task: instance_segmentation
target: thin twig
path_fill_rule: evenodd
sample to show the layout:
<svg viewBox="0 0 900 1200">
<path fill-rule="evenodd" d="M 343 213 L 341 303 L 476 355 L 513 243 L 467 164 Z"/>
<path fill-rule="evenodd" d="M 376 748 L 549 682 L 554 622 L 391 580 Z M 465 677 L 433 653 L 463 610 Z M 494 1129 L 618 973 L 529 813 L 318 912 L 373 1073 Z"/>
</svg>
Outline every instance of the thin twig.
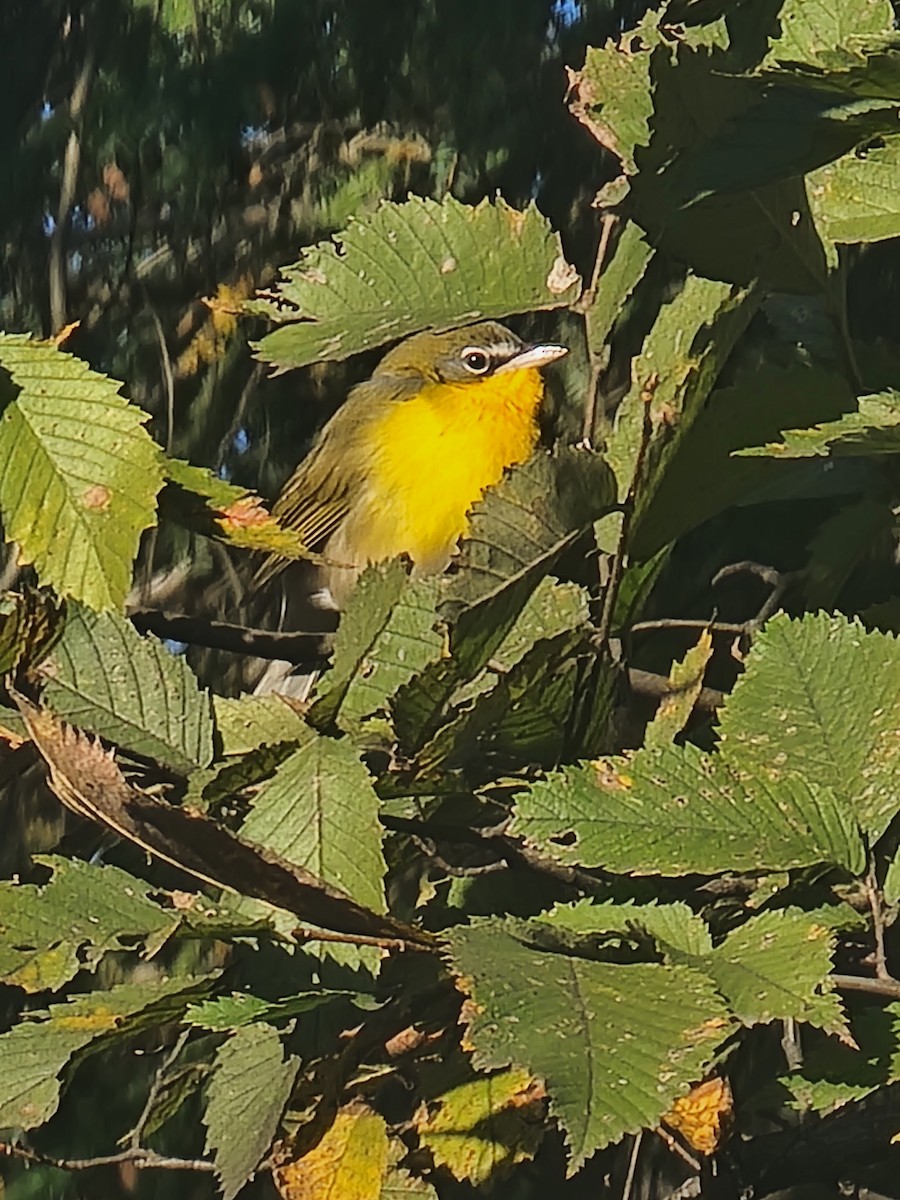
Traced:
<svg viewBox="0 0 900 1200">
<path fill-rule="evenodd" d="M 745 634 L 749 632 L 750 622 L 740 623 L 719 622 L 701 619 L 691 619 L 663 618 L 661 619 L 642 621 L 628 627 L 629 634 L 658 630 L 674 629 L 707 630 L 712 633 Z"/>
<path fill-rule="evenodd" d="M 622 1196 L 622 1200 L 630 1200 L 640 1150 L 643 1138 L 643 1128 L 634 1135 L 626 1178 L 623 1187 Z"/>
<path fill-rule="evenodd" d="M 787 1066 L 790 1072 L 797 1072 L 803 1067 L 803 1058 L 802 1047 L 799 1036 L 798 1022 L 793 1018 L 789 1017 L 782 1022 L 782 1033 L 781 1044 Z"/>
<path fill-rule="evenodd" d="M 416 819 L 383 815 L 381 823 L 390 830 L 453 844 L 476 845 L 493 851 L 510 866 L 520 865 L 587 893 L 604 895 L 608 889 L 603 879 L 580 869 L 563 865 L 514 839 L 492 830 L 482 830 L 465 827 L 439 825 Z"/>
<path fill-rule="evenodd" d="M 701 1163 L 696 1159 L 666 1130 L 661 1126 L 657 1126 L 655 1131 L 665 1143 L 670 1150 L 684 1160 L 698 1175 L 702 1169 Z"/>
<path fill-rule="evenodd" d="M 412 839 L 417 846 L 441 871 L 452 877 L 465 878 L 476 877 L 493 873 L 507 869 L 508 865 L 505 859 L 496 859 L 483 864 L 463 866 L 450 863 L 441 855 L 432 839 L 414 835 Z"/>
<path fill-rule="evenodd" d="M 722 580 L 734 575 L 744 573 L 754 574 L 771 588 L 769 596 L 752 619 L 744 623 L 746 632 L 752 636 L 775 612 L 788 588 L 800 577 L 801 572 L 781 572 L 770 566 L 749 560 L 743 560 L 723 567 L 713 578 L 711 586 L 716 587 Z"/>
<path fill-rule="evenodd" d="M 128 1139 L 128 1148 L 135 1152 L 139 1150 L 143 1134 L 163 1083 L 166 1073 L 180 1054 L 190 1035 L 192 1029 L 188 1028 L 181 1032 L 155 1073 L 142 1111 Z"/>
<path fill-rule="evenodd" d="M 267 659 L 284 660 L 294 664 L 305 664 L 324 657 L 323 634 L 307 632 L 277 632 L 252 628 L 205 618 L 153 609 L 135 608 L 128 613 L 131 621 L 140 632 L 152 633 L 161 638 Z"/>
<path fill-rule="evenodd" d="M 892 978 L 887 966 L 885 943 L 885 925 L 883 909 L 883 896 L 878 881 L 875 869 L 874 861 L 871 857 L 864 885 L 872 917 L 875 947 L 874 954 L 874 965 L 876 977 L 881 980 L 888 980 Z"/>
<path fill-rule="evenodd" d="M 216 1168 L 214 1162 L 202 1159 L 186 1159 L 161 1155 L 152 1150 L 140 1148 L 136 1150 L 130 1148 L 114 1154 L 82 1159 L 63 1159 L 43 1154 L 9 1142 L 0 1142 L 0 1154 L 19 1158 L 34 1164 L 50 1166 L 67 1171 L 80 1171 L 99 1167 L 129 1163 L 139 1169 L 146 1168 L 211 1172 Z"/>
<path fill-rule="evenodd" d="M 832 974 L 828 978 L 836 989 L 843 991 L 858 991 L 895 1000 L 900 1000 L 900 982 L 892 978 L 882 979 L 836 974 Z"/>
<path fill-rule="evenodd" d="M 292 935 L 297 941 L 304 942 L 315 941 L 373 947 L 390 951 L 421 951 L 431 949 L 425 942 L 415 942 L 401 938 L 381 937 L 370 935 L 358 935 L 338 933 L 315 928 L 297 927 L 291 930 Z"/>
<path fill-rule="evenodd" d="M 637 694 L 659 699 L 671 694 L 673 690 L 671 682 L 667 677 L 629 667 L 627 674 L 631 691 Z M 718 689 L 703 687 L 695 701 L 695 707 L 705 711 L 715 711 L 725 703 L 726 694 Z"/>
<path fill-rule="evenodd" d="M 641 437 L 629 490 L 624 503 L 621 527 L 616 550 L 612 560 L 609 578 L 606 585 L 597 639 L 598 649 L 604 649 L 608 644 L 615 612 L 615 607 L 624 571 L 624 561 L 636 505 L 636 499 L 642 476 L 644 463 L 653 432 L 651 408 L 652 399 L 658 384 L 658 375 L 653 375 L 642 388 L 641 395 L 643 414 Z"/>
</svg>

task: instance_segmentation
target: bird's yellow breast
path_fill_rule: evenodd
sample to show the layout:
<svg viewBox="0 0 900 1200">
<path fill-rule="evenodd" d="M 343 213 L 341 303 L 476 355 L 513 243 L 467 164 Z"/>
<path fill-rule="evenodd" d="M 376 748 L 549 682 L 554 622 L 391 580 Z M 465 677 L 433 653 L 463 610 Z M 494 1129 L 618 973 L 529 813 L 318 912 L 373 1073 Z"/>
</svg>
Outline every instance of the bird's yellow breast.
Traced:
<svg viewBox="0 0 900 1200">
<path fill-rule="evenodd" d="M 467 512 L 487 488 L 500 480 L 505 468 L 528 459 L 538 439 L 537 413 L 543 394 L 543 381 L 537 369 L 521 369 L 470 382 L 428 384 L 416 397 L 397 403 L 372 429 L 372 460 L 363 503 L 355 505 L 344 534 L 360 558 L 376 562 L 405 552 L 422 571 L 443 570 L 460 536 L 467 532 Z"/>
</svg>

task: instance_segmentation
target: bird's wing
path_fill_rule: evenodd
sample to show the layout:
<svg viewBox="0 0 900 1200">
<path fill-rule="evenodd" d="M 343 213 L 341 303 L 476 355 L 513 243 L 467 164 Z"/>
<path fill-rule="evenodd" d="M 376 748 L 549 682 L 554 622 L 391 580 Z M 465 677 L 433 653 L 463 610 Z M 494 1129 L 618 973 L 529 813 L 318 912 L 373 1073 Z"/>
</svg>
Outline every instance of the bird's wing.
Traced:
<svg viewBox="0 0 900 1200">
<path fill-rule="evenodd" d="M 423 381 L 407 378 L 378 376 L 355 387 L 344 404 L 327 422 L 309 453 L 287 482 L 272 507 L 272 512 L 281 524 L 295 532 L 306 549 L 317 553 L 339 528 L 362 492 L 373 449 L 367 437 L 373 423 L 395 403 L 418 393 Z M 257 573 L 257 583 L 270 579 L 288 561 L 270 556 Z"/>
</svg>

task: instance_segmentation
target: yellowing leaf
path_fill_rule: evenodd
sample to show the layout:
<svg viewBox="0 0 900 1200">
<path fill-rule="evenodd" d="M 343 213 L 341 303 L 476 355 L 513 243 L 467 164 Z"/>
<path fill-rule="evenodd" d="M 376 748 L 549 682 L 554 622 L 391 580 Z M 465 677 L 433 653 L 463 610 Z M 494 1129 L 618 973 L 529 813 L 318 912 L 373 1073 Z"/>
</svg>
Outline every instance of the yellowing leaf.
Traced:
<svg viewBox="0 0 900 1200">
<path fill-rule="evenodd" d="M 436 1165 L 446 1167 L 456 1179 L 469 1181 L 478 1186 L 496 1178 L 517 1163 L 533 1157 L 543 1134 L 544 1088 L 522 1069 L 510 1069 L 493 1075 L 477 1076 L 453 1088 L 439 1098 L 435 1111 L 418 1126 L 421 1141 L 430 1149 Z"/>
<path fill-rule="evenodd" d="M 352 1103 L 340 1111 L 331 1127 L 319 1143 L 301 1158 L 282 1163 L 273 1170 L 273 1178 L 282 1200 L 379 1200 L 388 1163 L 389 1142 L 384 1119 L 359 1103 Z"/>
<path fill-rule="evenodd" d="M 715 1152 L 723 1140 L 733 1112 L 733 1101 L 731 1089 L 727 1080 L 718 1077 L 714 1077 L 696 1086 L 686 1095 L 676 1100 L 669 1112 L 663 1116 L 662 1121 L 682 1136 L 694 1150 L 710 1157 Z"/>
</svg>

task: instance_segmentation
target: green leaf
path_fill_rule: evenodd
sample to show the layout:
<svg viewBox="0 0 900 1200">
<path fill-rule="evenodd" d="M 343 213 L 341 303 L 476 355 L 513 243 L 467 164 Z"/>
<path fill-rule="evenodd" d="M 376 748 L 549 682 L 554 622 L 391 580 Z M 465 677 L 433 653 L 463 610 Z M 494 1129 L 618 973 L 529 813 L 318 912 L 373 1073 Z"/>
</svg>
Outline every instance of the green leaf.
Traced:
<svg viewBox="0 0 900 1200">
<path fill-rule="evenodd" d="M 837 1035 L 846 1033 L 846 1023 L 839 997 L 832 991 L 828 981 L 836 939 L 832 930 L 818 921 L 815 916 L 796 909 L 766 912 L 751 918 L 728 935 L 703 963 L 738 1018 L 746 1025 L 791 1019 L 805 1022 Z M 700 960 L 691 963 L 699 968 Z"/>
<path fill-rule="evenodd" d="M 444 577 L 440 614 L 462 634 L 474 634 L 488 617 L 502 612 L 504 621 L 489 632 L 491 652 L 500 644 L 530 596 L 565 547 L 615 504 L 615 480 L 604 458 L 587 450 L 564 448 L 551 455 L 541 454 L 510 470 L 499 485 L 488 489 L 471 511 L 468 535 L 462 540 L 456 572 Z"/>
<path fill-rule="evenodd" d="M 704 1074 L 728 1029 L 728 1013 L 710 981 L 690 968 L 650 964 L 614 965 L 533 949 L 521 940 L 522 923 L 490 920 L 451 930 L 448 937 L 452 962 L 462 986 L 474 1001 L 467 1039 L 473 1046 L 475 1067 L 489 1071 L 510 1065 L 523 1067 L 546 1080 L 551 1112 L 563 1127 L 570 1154 L 569 1173 L 573 1173 L 597 1150 L 645 1127 L 653 1127 L 678 1095 Z"/>
<path fill-rule="evenodd" d="M 888 137 L 883 142 L 863 147 L 808 175 L 807 190 L 812 212 L 821 236 L 834 243 L 866 243 L 897 237 L 900 233 L 900 137 Z"/>
<path fill-rule="evenodd" d="M 620 500 L 625 496 L 631 485 L 644 433 L 645 413 L 648 405 L 652 430 L 638 492 L 629 554 L 640 561 L 652 557 L 671 536 L 670 529 L 678 527 L 679 506 L 672 507 L 671 492 L 657 500 L 667 474 L 690 436 L 715 382 L 737 338 L 743 333 L 757 306 L 759 298 L 719 283 L 690 275 L 678 295 L 664 304 L 632 367 L 633 385 L 619 406 L 614 428 L 608 440 L 607 455 L 618 481 Z"/>
<path fill-rule="evenodd" d="M 335 645 L 333 666 L 325 681 L 329 688 L 310 710 L 309 720 L 321 728 L 337 719 L 342 728 L 349 728 L 386 705 L 387 700 L 415 674 L 440 656 L 446 638 L 436 630 L 439 578 L 412 580 L 403 561 L 396 561 L 370 566 L 361 576 L 354 588 L 342 617 Z"/>
<path fill-rule="evenodd" d="M 858 403 L 858 411 L 850 412 L 835 420 L 822 422 L 810 428 L 789 429 L 782 433 L 782 441 L 741 450 L 740 457 L 801 458 L 832 455 L 852 456 L 884 454 L 894 454 L 900 451 L 900 392 L 886 391 L 878 394 L 860 397 Z"/>
<path fill-rule="evenodd" d="M 773 41 L 766 61 L 806 62 L 815 64 L 824 51 L 842 47 L 854 38 L 884 33 L 894 29 L 894 14 L 889 0 L 816 0 L 812 4 L 807 0 L 785 0 L 779 11 L 780 36 Z"/>
<path fill-rule="evenodd" d="M 0 335 L 0 363 L 21 390 L 0 416 L 0 508 L 6 537 L 19 543 L 21 564 L 34 563 L 41 583 L 52 586 L 59 595 L 80 600 L 95 610 L 121 609 L 131 585 L 133 564 L 142 532 L 156 522 L 155 499 L 163 484 L 160 452 L 143 427 L 149 416 L 119 396 L 120 384 L 90 370 L 83 362 L 57 349 L 52 343 L 32 341 L 27 335 Z"/>
<path fill-rule="evenodd" d="M 667 31 L 661 28 L 660 11 L 649 11 L 634 28 L 627 30 L 617 42 L 610 40 L 601 48 L 588 47 L 583 69 L 573 77 L 569 108 L 602 146 L 618 158 L 624 174 L 633 175 L 643 166 L 643 160 L 637 152 L 649 143 L 652 126 L 659 120 L 660 106 L 654 94 L 652 70 L 659 62 L 674 59 L 675 53 Z M 687 47 L 723 47 L 728 39 L 723 26 L 718 22 L 706 26 L 680 27 L 680 41 Z"/>
<path fill-rule="evenodd" d="M 620 236 L 611 259 L 602 272 L 595 297 L 586 315 L 588 342 L 591 353 L 597 356 L 601 353 L 613 327 L 646 272 L 654 250 L 646 241 L 643 231 L 629 220 Z"/>
<path fill-rule="evenodd" d="M 609 661 L 601 659 L 583 632 L 572 630 L 536 642 L 498 681 L 492 689 L 458 706 L 449 720 L 417 756 L 416 765 L 422 771 L 489 760 L 489 756 L 498 754 L 505 763 L 555 765 L 562 759 L 597 752 L 608 733 L 614 710 L 618 672 Z M 589 686 L 586 681 L 586 664 L 596 668 Z"/>
<path fill-rule="evenodd" d="M 540 918 L 541 922 L 554 928 L 585 936 L 600 934 L 617 933 L 633 937 L 639 934 L 647 935 L 657 942 L 664 953 L 673 949 L 689 955 L 704 956 L 712 951 L 712 942 L 707 923 L 684 903 L 662 904 L 656 902 L 647 904 L 603 902 L 595 904 L 585 899 L 569 904 L 558 904 Z"/>
<path fill-rule="evenodd" d="M 518 794 L 512 832 L 532 841 L 558 860 L 620 872 L 670 875 L 782 869 L 819 863 L 837 863 L 856 873 L 864 866 L 863 847 L 851 813 L 841 806 L 825 785 L 817 785 L 800 775 L 804 763 L 772 756 L 752 771 L 749 764 L 721 753 L 706 754 L 689 744 L 637 751 L 632 760 L 612 759 L 568 768 Z"/>
<path fill-rule="evenodd" d="M 306 250 L 298 264 L 283 271 L 283 281 L 249 308 L 280 323 L 257 347 L 260 358 L 285 370 L 323 360 L 338 360 L 428 327 L 448 328 L 475 320 L 567 305 L 576 297 L 580 280 L 563 256 L 560 241 L 533 205 L 521 213 L 500 199 L 470 207 L 448 195 L 441 203 L 416 197 L 402 204 L 382 203 L 374 214 L 354 219 L 337 239 Z"/>
<path fill-rule="evenodd" d="M 60 1073 L 72 1056 L 93 1043 L 105 1044 L 114 1036 L 124 1036 L 142 1025 L 176 1019 L 187 1002 L 185 998 L 198 981 L 183 976 L 131 984 L 116 985 L 110 989 L 72 997 L 64 1003 L 52 1006 L 44 1013 L 30 1013 L 18 1024 L 0 1036 L 0 1129 L 32 1129 L 44 1123 L 57 1109 L 61 1093 Z"/>
<path fill-rule="evenodd" d="M 315 733 L 300 714 L 282 696 L 272 694 L 264 696 L 246 695 L 237 698 L 228 698 L 213 694 L 212 700 L 217 730 L 224 756 L 244 755 L 263 746 L 276 746 L 284 743 L 306 741 L 315 737 Z"/>
<path fill-rule="evenodd" d="M 0 887 L 3 939 L 0 943 L 0 982 L 33 993 L 60 989 L 82 969 L 92 970 L 107 951 L 133 948 L 133 942 L 151 940 L 155 948 L 179 926 L 181 916 L 172 909 L 166 910 L 150 900 L 148 887 L 115 866 L 91 866 L 81 861 L 49 856 L 36 861 L 52 869 L 52 877 L 42 885 L 1 882 Z"/>
<path fill-rule="evenodd" d="M 378 800 L 369 775 L 349 743 L 319 737 L 296 750 L 258 791 L 252 809 L 241 829 L 242 836 L 277 852 L 291 863 L 305 868 L 327 883 L 340 887 L 359 903 L 378 913 L 386 911 L 382 881 L 386 869 L 381 848 L 381 828 L 378 821 Z"/>
<path fill-rule="evenodd" d="M 653 718 L 647 725 L 644 738 L 644 747 L 664 746 L 674 741 L 686 726 L 702 689 L 706 668 L 713 651 L 712 638 L 709 631 L 702 631 L 696 644 L 687 651 L 681 660 L 674 662 L 668 676 L 670 691 L 661 699 Z"/>
<path fill-rule="evenodd" d="M 291 1093 L 299 1067 L 299 1058 L 284 1058 L 281 1040 L 276 1030 L 266 1024 L 255 1024 L 237 1030 L 217 1051 L 208 1088 L 208 1098 L 204 1119 L 207 1129 L 206 1152 L 213 1152 L 216 1172 L 224 1200 L 232 1200 L 250 1178 L 271 1145 Z"/>
<path fill-rule="evenodd" d="M 184 1022 L 217 1032 L 233 1030 L 246 1025 L 290 1019 L 294 1016 L 307 1013 L 338 998 L 355 996 L 352 992 L 327 990 L 323 991 L 312 991 L 274 1002 L 249 993 L 234 993 L 189 1006 L 184 1015 Z"/>
<path fill-rule="evenodd" d="M 726 751 L 763 776 L 776 773 L 780 762 L 801 773 L 813 790 L 828 788 L 840 807 L 842 821 L 857 820 L 873 842 L 883 833 L 900 807 L 900 651 L 894 637 L 878 632 L 866 632 L 859 622 L 820 613 L 793 620 L 781 614 L 771 620 L 756 640 L 742 675 L 720 716 L 720 732 Z"/>
<path fill-rule="evenodd" d="M 197 681 L 183 657 L 171 655 L 156 639 L 139 635 L 129 621 L 110 613 L 100 615 L 80 606 L 70 605 L 64 633 L 40 669 L 46 681 L 44 700 L 56 715 L 84 730 L 95 733 L 129 751 L 157 759 L 182 772 L 207 765 L 213 757 L 213 724 L 209 695 L 199 689 Z"/>
<path fill-rule="evenodd" d="M 40 662 L 59 635 L 64 623 L 64 606 L 55 601 L 49 592 L 25 588 L 21 592 L 0 594 L 0 675 L 10 673 L 24 665 L 31 666 Z"/>
</svg>

